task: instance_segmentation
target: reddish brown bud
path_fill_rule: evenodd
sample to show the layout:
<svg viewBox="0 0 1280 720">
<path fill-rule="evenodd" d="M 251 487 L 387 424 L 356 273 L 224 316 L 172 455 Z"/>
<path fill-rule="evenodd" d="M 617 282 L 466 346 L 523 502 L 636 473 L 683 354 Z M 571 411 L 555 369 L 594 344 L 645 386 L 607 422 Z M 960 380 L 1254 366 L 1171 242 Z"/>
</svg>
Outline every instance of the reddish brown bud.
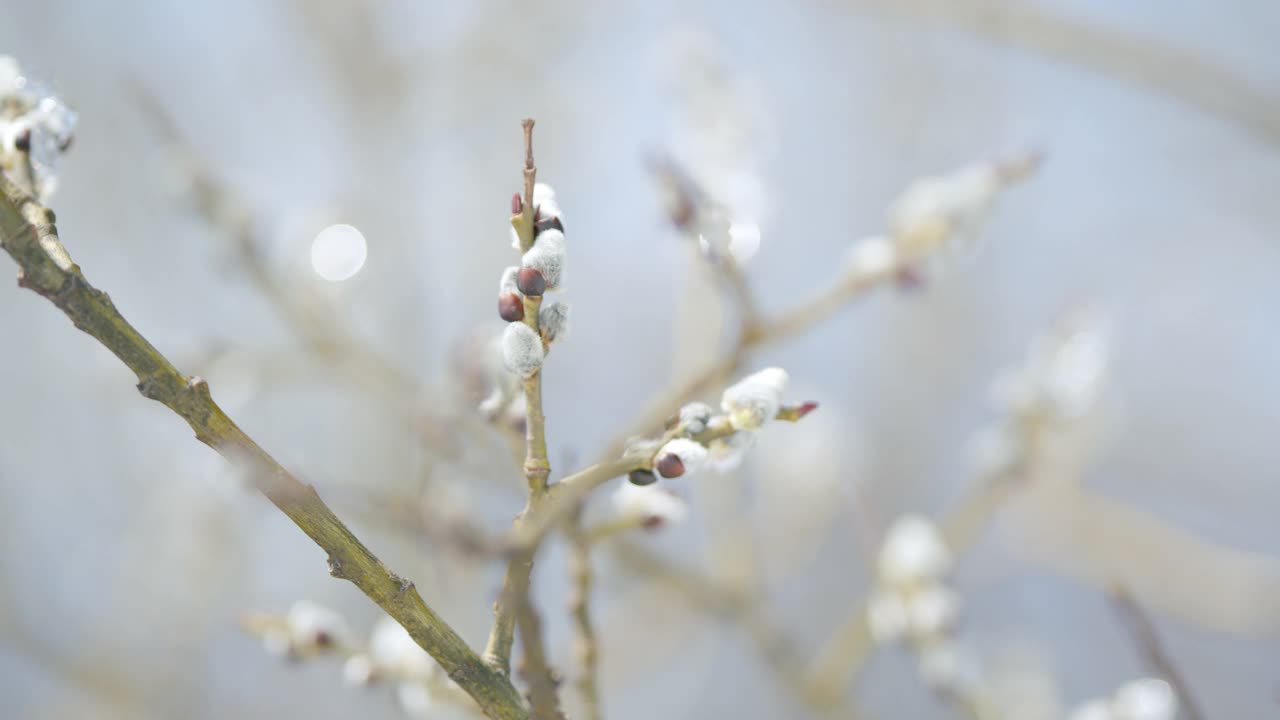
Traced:
<svg viewBox="0 0 1280 720">
<path fill-rule="evenodd" d="M 642 527 L 647 530 L 652 530 L 660 528 L 665 524 L 665 519 L 661 516 L 653 515 L 645 517 L 642 521 Z"/>
<path fill-rule="evenodd" d="M 808 414 L 819 407 L 818 403 L 813 401 L 809 401 L 801 404 L 797 409 L 797 419 L 805 417 Z"/>
<path fill-rule="evenodd" d="M 628 478 L 631 484 L 639 486 L 643 486 L 650 485 L 657 482 L 657 477 L 651 471 L 640 469 L 631 471 Z"/>
<path fill-rule="evenodd" d="M 535 226 L 535 236 L 549 229 L 554 229 L 564 233 L 564 228 L 561 219 L 555 216 L 538 220 Z"/>
<path fill-rule="evenodd" d="M 897 272 L 896 277 L 896 282 L 899 288 L 906 290 L 915 290 L 921 288 L 924 284 L 925 280 L 923 275 L 919 270 L 909 267 L 904 267 Z"/>
<path fill-rule="evenodd" d="M 520 215 L 523 211 L 523 203 L 519 193 L 514 193 L 511 202 L 511 215 Z"/>
<path fill-rule="evenodd" d="M 523 301 L 519 294 L 512 292 L 501 293 L 498 299 L 498 304 L 499 314 L 502 319 L 508 322 L 516 322 L 524 319 L 524 308 Z"/>
<path fill-rule="evenodd" d="M 678 477 L 684 474 L 685 470 L 683 462 L 679 456 L 674 453 L 666 453 L 658 457 L 655 463 L 655 468 L 659 474 L 666 478 L 673 478 Z"/>
<path fill-rule="evenodd" d="M 517 278 L 517 286 L 524 295 L 532 297 L 539 297 L 543 295 L 546 288 L 546 284 L 542 275 L 538 270 L 531 268 L 521 268 L 518 273 Z"/>
</svg>

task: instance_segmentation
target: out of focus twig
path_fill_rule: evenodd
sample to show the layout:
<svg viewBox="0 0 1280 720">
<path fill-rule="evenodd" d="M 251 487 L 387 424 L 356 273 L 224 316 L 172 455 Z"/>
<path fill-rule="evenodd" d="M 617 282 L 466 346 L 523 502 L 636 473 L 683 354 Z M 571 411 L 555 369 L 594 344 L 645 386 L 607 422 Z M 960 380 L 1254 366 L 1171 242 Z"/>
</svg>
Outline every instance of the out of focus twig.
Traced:
<svg viewBox="0 0 1280 720">
<path fill-rule="evenodd" d="M 1227 66 L 1189 50 L 1160 42 L 1156 39 L 1107 28 L 1058 13 L 1043 4 L 1004 2 L 993 0 L 853 0 L 853 7 L 942 24 L 993 42 L 1059 59 L 1172 97 L 1232 123 L 1274 145 L 1280 145 L 1280 95 L 1267 92 Z"/>
<path fill-rule="evenodd" d="M 609 544 L 612 556 L 632 572 L 669 587 L 700 611 L 733 623 L 752 640 L 761 659 L 790 692 L 808 709 L 821 717 L 857 720 L 859 712 L 841 698 L 827 698 L 806 682 L 800 653 L 791 643 L 785 630 L 777 626 L 751 594 L 721 586 L 703 575 L 678 566 L 634 543 L 618 538 Z"/>
<path fill-rule="evenodd" d="M 1129 593 L 1123 585 L 1116 585 L 1110 595 L 1112 602 L 1131 636 L 1135 645 L 1145 661 L 1158 676 L 1168 682 L 1176 694 L 1186 720 L 1204 720 L 1205 716 L 1191 691 L 1189 684 L 1161 640 L 1153 622 L 1144 609 Z"/>
<path fill-rule="evenodd" d="M 602 720 L 602 710 L 598 684 L 598 665 L 599 647 L 591 611 L 591 597 L 594 581 L 591 557 L 592 543 L 583 528 L 580 510 L 567 522 L 566 533 L 569 541 L 570 607 L 575 633 L 575 653 L 578 663 L 575 683 L 581 696 L 586 720 Z"/>
</svg>

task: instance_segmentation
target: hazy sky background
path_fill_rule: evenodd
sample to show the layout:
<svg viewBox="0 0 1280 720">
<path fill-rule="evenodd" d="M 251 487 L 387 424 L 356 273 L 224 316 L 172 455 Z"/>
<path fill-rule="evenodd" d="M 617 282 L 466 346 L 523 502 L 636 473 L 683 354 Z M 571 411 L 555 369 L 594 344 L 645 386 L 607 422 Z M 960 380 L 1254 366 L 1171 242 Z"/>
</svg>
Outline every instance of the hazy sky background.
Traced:
<svg viewBox="0 0 1280 720">
<path fill-rule="evenodd" d="M 765 202 L 761 250 L 747 270 L 767 313 L 787 308 L 825 286 L 852 241 L 884 230 L 884 209 L 909 181 L 1023 144 L 1046 150 L 1043 170 L 1002 198 L 980 245 L 920 291 L 878 293 L 797 340 L 758 352 L 753 364 L 786 366 L 796 394 L 823 402 L 821 465 L 868 493 L 882 519 L 906 510 L 937 512 L 962 491 L 970 439 L 991 416 L 986 389 L 1063 307 L 1087 301 L 1107 311 L 1112 346 L 1106 424 L 1082 483 L 1219 543 L 1276 557 L 1280 339 L 1273 310 L 1280 305 L 1280 51 L 1280 4 L 1251 1 L 977 3 L 1002 8 L 1034 7 L 1222 68 L 1269 105 L 1237 107 L 1231 88 L 1188 64 L 1183 73 L 1212 107 L 1098 70 L 1085 47 L 1052 56 L 1003 44 L 934 16 L 930 3 L 766 2 L 343 3 L 232 0 L 216 3 L 1 2 L 0 49 L 60 90 L 82 115 L 54 205 L 70 253 L 140 330 L 185 371 L 209 377 L 215 395 L 254 437 L 331 498 L 414 474 L 412 433 L 301 356 L 296 338 L 236 268 L 233 251 L 180 201 L 135 90 L 143 87 L 171 113 L 184 136 L 245 194 L 282 275 L 329 298 L 343 322 L 429 384 L 448 380 L 450 346 L 492 316 L 496 276 L 513 259 L 506 233 L 508 196 L 520 186 L 520 118 L 535 116 L 539 175 L 558 189 L 573 253 L 566 297 L 575 304 L 572 339 L 554 352 L 544 374 L 551 457 L 589 460 L 700 349 L 674 342 L 677 314 L 700 317 L 688 299 L 690 252 L 667 226 L 645 157 L 679 147 L 682 127 L 669 49 L 676 33 L 700 32 L 746 101 L 741 113 Z M 396 717 L 391 699 L 337 687 L 337 666 L 285 668 L 237 628 L 239 613 L 311 597 L 341 608 L 362 628 L 376 616 L 363 596 L 326 576 L 322 554 L 267 503 L 243 490 L 177 418 L 138 397 L 127 370 L 31 292 L 0 291 L 0 631 L 0 694 L 15 718 L 113 717 L 94 697 L 28 656 L 32 647 L 100 669 L 140 692 L 133 717 Z M 965 635 L 990 655 L 1032 652 L 1056 678 L 1065 705 L 1103 694 L 1145 671 L 1102 594 L 1017 557 L 1020 524 L 1008 522 L 964 560 L 957 581 L 971 608 Z M 797 705 L 762 670 L 742 636 L 708 621 L 624 629 L 641 599 L 609 601 L 630 586 L 599 559 L 608 717 L 797 717 Z M 1276 712 L 1278 619 L 1244 638 L 1164 617 L 1160 626 L 1211 717 L 1266 717 Z M 854 509 L 841 508 L 828 535 L 770 599 L 808 648 L 867 585 Z M 414 541 L 394 537 L 370 517 L 351 522 L 391 567 L 416 574 L 426 597 L 475 645 L 482 645 L 499 568 L 424 562 Z M 905 653 L 879 655 L 857 687 L 871 718 L 950 717 L 922 688 Z M 369 238 L 369 262 L 353 280 L 330 286 L 308 274 L 306 246 L 329 222 L 350 222 Z M 568 659 L 563 575 L 554 550 L 537 581 L 557 658 Z M 696 523 L 648 543 L 696 558 L 705 529 Z M 802 437 L 798 426 L 766 440 L 744 482 L 776 482 L 762 456 Z M 516 493 L 490 492 L 499 499 L 477 510 L 498 524 L 520 508 Z M 240 360 L 206 361 L 214 344 L 241 350 Z M 260 373 L 268 357 L 285 370 Z"/>
</svg>

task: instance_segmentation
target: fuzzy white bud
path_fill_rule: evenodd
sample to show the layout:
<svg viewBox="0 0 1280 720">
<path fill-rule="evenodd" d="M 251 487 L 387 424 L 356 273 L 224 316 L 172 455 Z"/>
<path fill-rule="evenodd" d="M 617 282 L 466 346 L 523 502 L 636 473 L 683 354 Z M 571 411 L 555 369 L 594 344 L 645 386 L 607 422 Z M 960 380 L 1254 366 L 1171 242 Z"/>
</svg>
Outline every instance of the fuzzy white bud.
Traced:
<svg viewBox="0 0 1280 720">
<path fill-rule="evenodd" d="M 671 524 L 680 522 L 687 515 L 688 509 L 684 500 L 657 485 L 640 486 L 625 482 L 612 493 L 611 501 L 615 514 L 621 519 L 650 524 Z"/>
<path fill-rule="evenodd" d="M 16 90 L 19 82 L 22 76 L 20 67 L 15 58 L 5 55 L 0 55 L 0 95 L 8 94 Z"/>
<path fill-rule="evenodd" d="M 970 695 L 984 686 L 982 672 L 974 658 L 956 641 L 948 639 L 940 642 L 932 642 L 920 649 L 919 660 L 919 671 L 922 678 L 929 686 L 937 690 L 954 693 L 961 696 Z M 1022 714 L 1001 716 L 1004 717 L 1017 717 L 1024 720 Z"/>
<path fill-rule="evenodd" d="M 520 269 L 518 266 L 511 266 L 504 269 L 500 281 L 499 294 L 510 292 L 519 293 L 517 282 L 517 276 Z"/>
<path fill-rule="evenodd" d="M 691 402 L 682 407 L 679 413 L 678 424 L 686 433 L 695 434 L 703 432 L 714 413 L 710 406 L 702 402 Z"/>
<path fill-rule="evenodd" d="M 362 687 L 370 685 L 376 677 L 376 670 L 370 657 L 364 654 L 354 654 L 344 662 L 342 672 L 344 682 L 351 686 Z"/>
<path fill-rule="evenodd" d="M 528 378 L 539 370 L 544 360 L 545 351 L 542 340 L 538 333 L 522 322 L 514 322 L 507 325 L 503 335 L 502 346 L 504 363 L 507 369 L 521 377 Z"/>
<path fill-rule="evenodd" d="M 424 719 L 437 716 L 434 707 L 435 703 L 428 688 L 421 683 L 413 682 L 401 682 L 396 689 L 396 697 L 404 713 L 410 717 Z"/>
<path fill-rule="evenodd" d="M 696 472 L 704 465 L 710 455 L 707 448 L 701 444 L 686 438 L 677 438 L 669 441 L 657 452 L 658 459 L 669 454 L 678 457 L 683 468 L 681 475 L 686 475 Z M 654 472 L 660 477 L 666 479 L 660 469 L 660 463 L 655 463 Z"/>
<path fill-rule="evenodd" d="M 945 175 L 921 179 L 910 185 L 889 209 L 890 233 L 904 261 L 915 262 L 935 253 L 951 242 L 968 240 L 974 237 L 988 214 L 1003 183 L 997 165 L 981 162 Z"/>
<path fill-rule="evenodd" d="M 261 638 L 264 650 L 273 657 L 284 658 L 292 654 L 293 650 L 293 644 L 288 630 L 280 628 L 267 628 L 262 634 Z"/>
<path fill-rule="evenodd" d="M 959 617 L 961 604 L 959 595 L 949 588 L 938 583 L 933 583 L 909 593 L 906 599 L 908 633 L 917 638 L 928 638 L 940 636 L 953 628 Z"/>
<path fill-rule="evenodd" d="M 709 446 L 709 456 L 707 462 L 708 467 L 718 473 L 723 474 L 736 470 L 741 464 L 750 450 L 755 445 L 756 439 L 755 433 L 748 431 L 740 431 L 726 437 L 713 440 Z"/>
<path fill-rule="evenodd" d="M 869 596 L 866 613 L 867 624 L 872 639 L 879 644 L 887 644 L 896 641 L 905 635 L 909 624 L 908 610 L 903 596 L 897 592 L 886 590 L 876 590 Z"/>
<path fill-rule="evenodd" d="M 534 187 L 533 198 L 533 202 L 538 211 L 539 218 L 549 218 L 553 217 L 563 219 L 562 213 L 557 201 L 555 191 L 551 186 L 544 183 L 536 183 Z"/>
<path fill-rule="evenodd" d="M 1109 703 L 1105 700 L 1095 699 L 1084 704 L 1078 707 L 1068 716 L 1068 720 L 1120 720 L 1117 716 L 1113 714 Z"/>
<path fill-rule="evenodd" d="M 783 393 L 788 382 L 788 374 L 782 368 L 772 367 L 757 372 L 741 380 L 724 391 L 721 404 L 723 410 L 729 414 L 730 425 L 739 430 L 754 430 L 775 417 L 781 405 Z"/>
<path fill-rule="evenodd" d="M 546 290 L 554 290 L 563 283 L 566 260 L 566 248 L 564 234 L 553 228 L 539 233 L 533 246 L 522 258 L 522 266 L 535 269 L 541 274 L 546 284 Z"/>
<path fill-rule="evenodd" d="M 545 341 L 549 343 L 565 337 L 568 331 L 569 304 L 558 301 L 542 305 L 539 312 L 539 328 Z"/>
<path fill-rule="evenodd" d="M 897 251 L 892 241 L 882 235 L 861 240 L 851 247 L 847 253 L 845 262 L 846 272 L 859 279 L 869 279 L 889 275 L 897 268 Z"/>
<path fill-rule="evenodd" d="M 291 645 L 294 650 L 305 653 L 335 646 L 345 646 L 350 644 L 351 633 L 344 618 L 338 612 L 309 601 L 303 600 L 295 603 L 287 613 L 286 618 Z"/>
<path fill-rule="evenodd" d="M 1155 678 L 1147 678 L 1127 683 L 1117 691 L 1112 702 L 1112 714 L 1118 720 L 1174 720 L 1178 707 L 1176 695 L 1168 682 Z"/>
<path fill-rule="evenodd" d="M 740 266 L 745 265 L 758 251 L 761 241 L 761 229 L 759 225 L 753 222 L 740 221 L 731 223 L 728 228 L 729 240 L 728 250 L 735 262 Z"/>
<path fill-rule="evenodd" d="M 436 672 L 437 665 L 434 660 L 420 647 L 400 624 L 388 616 L 383 616 L 377 621 L 371 634 L 367 651 L 369 659 L 375 670 L 400 679 L 428 679 Z"/>
<path fill-rule="evenodd" d="M 907 588 L 936 581 L 951 569 L 952 555 L 935 524 L 927 518 L 917 515 L 905 515 L 898 518 L 890 528 L 881 547 L 878 560 L 878 571 L 881 581 L 892 587 Z"/>
</svg>

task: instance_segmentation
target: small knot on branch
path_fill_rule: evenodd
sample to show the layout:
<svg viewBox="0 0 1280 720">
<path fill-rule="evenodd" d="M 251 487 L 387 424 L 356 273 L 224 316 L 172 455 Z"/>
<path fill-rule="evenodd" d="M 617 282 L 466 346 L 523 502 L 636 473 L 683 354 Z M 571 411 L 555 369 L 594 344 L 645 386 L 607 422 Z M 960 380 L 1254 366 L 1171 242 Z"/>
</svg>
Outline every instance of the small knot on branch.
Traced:
<svg viewBox="0 0 1280 720">
<path fill-rule="evenodd" d="M 202 398 L 207 400 L 211 400 L 211 391 L 206 380 L 198 376 L 191 376 L 187 381 L 187 388 L 194 392 Z"/>
</svg>

